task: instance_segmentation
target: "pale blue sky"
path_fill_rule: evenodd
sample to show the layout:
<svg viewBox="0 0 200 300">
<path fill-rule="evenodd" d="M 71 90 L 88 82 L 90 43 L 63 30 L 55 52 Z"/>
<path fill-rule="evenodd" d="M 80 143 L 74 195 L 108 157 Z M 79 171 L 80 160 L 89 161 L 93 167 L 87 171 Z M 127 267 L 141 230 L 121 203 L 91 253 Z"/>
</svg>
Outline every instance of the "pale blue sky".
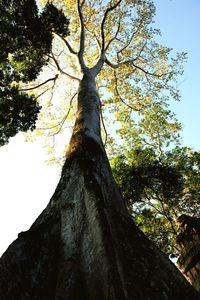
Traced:
<svg viewBox="0 0 200 300">
<path fill-rule="evenodd" d="M 192 147 L 197 150 L 200 150 L 200 140 L 199 136 L 200 126 L 200 97 L 199 93 L 200 85 L 200 0 L 155 0 L 157 11 L 155 19 L 155 27 L 160 28 L 162 33 L 163 43 L 167 46 L 174 49 L 174 51 L 179 52 L 183 51 L 188 53 L 188 60 L 185 66 L 185 72 L 180 82 L 179 89 L 181 90 L 182 98 L 181 102 L 176 103 L 172 105 L 172 109 L 177 113 L 178 118 L 183 125 L 182 140 L 182 144 Z"/>
</svg>

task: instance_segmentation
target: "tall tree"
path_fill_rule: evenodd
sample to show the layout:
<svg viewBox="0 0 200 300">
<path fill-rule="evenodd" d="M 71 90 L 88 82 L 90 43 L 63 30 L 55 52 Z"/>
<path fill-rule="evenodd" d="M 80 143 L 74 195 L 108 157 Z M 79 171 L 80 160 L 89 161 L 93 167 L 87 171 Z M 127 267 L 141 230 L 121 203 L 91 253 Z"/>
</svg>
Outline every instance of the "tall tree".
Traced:
<svg viewBox="0 0 200 300">
<path fill-rule="evenodd" d="M 151 41 L 152 31 L 147 29 L 154 12 L 154 7 L 151 1 L 84 1 L 77 0 L 77 10 L 78 22 L 71 20 L 75 30 L 71 32 L 79 50 L 75 50 L 68 40 L 61 37 L 68 50 L 78 62 L 80 70 L 79 75 L 78 105 L 75 123 L 60 181 L 50 203 L 27 232 L 20 233 L 18 238 L 8 249 L 2 257 L 0 263 L 0 292 L 2 299 L 109 299 L 199 299 L 199 295 L 189 285 L 176 268 L 136 226 L 127 211 L 123 201 L 114 181 L 101 137 L 100 120 L 101 105 L 96 82 L 97 75 L 105 76 L 107 68 L 118 70 L 117 77 L 122 80 L 120 86 L 124 88 L 123 83 L 124 69 L 132 74 L 136 72 L 136 82 L 141 79 L 139 87 L 143 85 L 142 78 L 148 76 L 152 84 L 167 84 L 170 76 L 175 75 L 157 66 L 157 44 L 145 44 Z M 148 72 L 143 69 L 144 61 L 149 59 L 152 53 L 152 64 Z M 138 59 L 144 48 L 147 56 L 142 62 Z M 138 39 L 139 48 L 134 48 L 134 41 Z M 74 9 L 74 1 L 67 1 L 72 9 Z M 141 34 L 142 40 L 140 45 L 140 38 L 136 39 L 137 32 Z M 99 33 L 90 24 L 98 25 Z M 113 53 L 116 54 L 116 62 L 113 61 Z M 166 57 L 166 53 L 164 49 L 161 56 Z M 70 74 L 71 78 L 75 80 L 75 76 Z M 80 24 L 80 31 L 76 29 Z M 94 42 L 90 37 L 95 37 Z M 132 78 L 128 81 L 131 85 Z M 128 85 L 127 91 L 131 91 Z"/>
<path fill-rule="evenodd" d="M 107 120 L 116 120 L 110 132 L 107 126 L 108 133 L 113 137 L 113 130 L 119 128 L 120 137 L 129 140 L 134 139 L 135 144 L 145 139 L 147 143 L 156 144 L 158 149 L 175 138 L 174 132 L 178 131 L 180 126 L 168 106 L 169 97 L 178 100 L 180 95 L 177 86 L 178 75 L 182 73 L 182 65 L 185 59 L 185 53 L 179 53 L 176 57 L 172 57 L 171 49 L 157 43 L 160 34 L 159 30 L 154 29 L 150 26 L 156 11 L 152 1 L 120 1 L 119 5 L 105 14 L 106 10 L 109 6 L 109 2 L 101 1 L 84 1 L 82 8 L 82 17 L 84 25 L 84 62 L 87 67 L 92 68 L 98 63 L 99 70 L 96 79 L 101 102 L 101 116 L 103 128 Z M 49 138 L 51 144 L 66 127 L 73 126 L 74 117 L 70 123 L 70 116 L 75 117 L 77 92 L 82 73 L 78 56 L 80 37 L 80 22 L 76 1 L 54 1 L 59 7 L 70 16 L 70 37 L 64 38 L 55 33 L 52 52 L 49 56 L 49 64 L 46 69 L 46 74 L 52 74 L 52 78 L 59 74 L 54 85 L 43 86 L 43 92 L 46 92 L 46 96 L 40 103 L 43 107 L 39 118 L 37 134 L 42 134 Z M 60 95 L 51 99 L 52 91 Z M 156 129 L 153 134 L 151 130 L 152 124 Z M 105 141 L 107 133 L 103 135 Z M 55 109 L 51 110 L 53 105 Z"/>
</svg>

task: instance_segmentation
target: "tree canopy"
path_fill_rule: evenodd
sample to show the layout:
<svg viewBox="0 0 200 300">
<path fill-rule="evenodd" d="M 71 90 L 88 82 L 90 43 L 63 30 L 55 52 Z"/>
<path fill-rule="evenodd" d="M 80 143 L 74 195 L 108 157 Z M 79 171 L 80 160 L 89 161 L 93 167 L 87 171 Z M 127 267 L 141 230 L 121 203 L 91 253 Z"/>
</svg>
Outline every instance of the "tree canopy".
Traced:
<svg viewBox="0 0 200 300">
<path fill-rule="evenodd" d="M 195 216 L 199 216 L 199 193 L 200 179 L 199 174 L 200 170 L 199 165 L 199 152 L 194 151 L 190 148 L 177 146 L 173 149 L 165 153 L 163 157 L 158 159 L 155 152 L 152 148 L 140 149 L 134 149 L 123 152 L 127 155 L 118 155 L 112 161 L 113 174 L 118 184 L 129 209 L 139 227 L 164 251 L 169 254 L 179 255 L 180 248 L 176 241 L 177 233 L 177 218 L 184 214 Z"/>
<path fill-rule="evenodd" d="M 37 77 L 27 79 L 24 89 L 30 89 L 28 93 L 34 93 L 38 103 L 42 107 L 37 124 L 36 134 L 47 136 L 50 142 L 63 132 L 65 128 L 73 125 L 74 115 L 74 105 L 76 98 L 77 86 L 82 76 L 82 68 L 89 68 L 98 74 L 96 78 L 102 105 L 102 126 L 110 133 L 109 142 L 113 134 L 113 130 L 117 130 L 120 135 L 121 139 L 129 141 L 134 138 L 135 143 L 155 144 L 158 151 L 177 138 L 180 125 L 169 107 L 168 100 L 172 98 L 176 100 L 180 97 L 176 84 L 178 77 L 183 71 L 183 63 L 187 54 L 181 52 L 172 58 L 172 49 L 159 44 L 160 31 L 152 27 L 155 10 L 154 2 L 149 0 L 141 1 L 76 1 L 58 1 L 53 1 L 38 1 L 43 9 L 37 17 L 46 29 L 41 31 L 41 37 L 35 42 L 36 52 L 40 50 L 41 55 L 36 55 L 41 62 L 31 59 L 41 69 L 41 65 L 45 66 L 42 73 L 37 73 L 38 77 L 35 82 L 29 82 Z M 65 31 L 69 23 L 64 23 L 64 16 L 70 18 L 69 30 L 71 35 L 61 33 L 60 29 L 52 25 L 52 18 L 47 16 L 47 11 L 53 15 L 52 8 L 62 12 L 62 23 L 59 18 L 59 24 L 65 24 Z M 51 26 L 49 41 L 53 47 L 46 48 L 49 35 L 44 33 Z M 109 121 L 116 124 L 109 126 Z M 106 140 L 108 134 L 105 132 L 104 136 Z M 42 34 L 46 35 L 44 40 Z"/>
<path fill-rule="evenodd" d="M 48 58 L 47 54 L 51 51 L 53 35 L 53 30 L 64 36 L 69 35 L 68 26 L 69 22 L 62 12 L 51 4 L 47 4 L 41 14 L 39 12 L 35 0 L 28 1 L 24 0 L 19 1 L 0 1 L 0 8 L 1 19 L 0 24 L 0 38 L 1 42 L 0 51 L 0 137 L 0 145 L 7 143 L 9 138 L 13 136 L 20 131 L 34 130 L 36 121 L 41 107 L 33 93 L 28 93 L 28 89 L 23 89 L 22 84 L 36 79 L 43 66 L 48 63 Z"/>
</svg>

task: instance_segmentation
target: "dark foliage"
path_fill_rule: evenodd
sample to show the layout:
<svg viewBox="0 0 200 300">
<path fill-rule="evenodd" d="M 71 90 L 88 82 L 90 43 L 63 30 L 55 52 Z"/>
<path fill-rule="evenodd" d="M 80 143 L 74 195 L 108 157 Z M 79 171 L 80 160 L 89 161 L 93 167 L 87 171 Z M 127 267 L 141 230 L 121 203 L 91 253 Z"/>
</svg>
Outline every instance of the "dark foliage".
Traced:
<svg viewBox="0 0 200 300">
<path fill-rule="evenodd" d="M 128 164 L 124 156 L 119 156 L 115 159 L 113 167 L 113 173 L 116 179 L 123 196 L 123 197 L 129 206 L 136 202 L 140 202 L 146 195 L 146 191 L 150 189 L 156 194 L 162 195 L 164 199 L 169 200 L 179 193 L 182 187 L 183 183 L 183 179 L 181 175 L 177 173 L 176 169 L 173 166 L 159 160 L 153 158 L 149 159 L 147 156 L 145 160 L 142 159 L 140 162 L 140 153 L 135 154 L 135 156 L 132 162 Z"/>
<path fill-rule="evenodd" d="M 112 161 L 113 169 L 113 173 L 130 212 L 134 217 L 137 224 L 149 238 L 153 240 L 164 252 L 171 254 L 177 254 L 180 250 L 176 242 L 177 230 L 177 217 L 183 214 L 188 214 L 192 216 L 199 216 L 199 204 L 200 195 L 199 191 L 200 181 L 200 153 L 186 147 L 177 147 L 167 153 L 162 158 L 157 159 L 155 153 L 151 148 L 139 149 L 132 149 L 128 152 L 127 156 L 119 155 Z"/>
<path fill-rule="evenodd" d="M 9 137 L 13 136 L 20 131 L 34 130 L 40 107 L 33 95 L 28 95 L 25 93 L 20 92 L 20 83 L 35 80 L 44 65 L 48 63 L 48 54 L 51 49 L 53 34 L 55 32 L 63 36 L 69 35 L 68 25 L 69 21 L 64 14 L 51 4 L 46 5 L 44 11 L 40 14 L 36 4 L 35 0 L 14 0 L 10 1 L 0 1 L 0 90 L 0 146 L 8 142 Z"/>
<path fill-rule="evenodd" d="M 184 179 L 183 174 L 179 172 L 174 164 L 166 159 L 157 159 L 153 150 L 148 148 L 144 149 L 136 149 L 132 151 L 128 160 L 126 156 L 120 155 L 113 160 L 113 173 L 125 201 L 130 212 L 134 217 L 137 224 L 149 238 L 153 240 L 161 249 L 167 253 L 173 253 L 177 252 L 175 244 L 176 244 L 176 231 L 174 221 L 178 212 L 178 204 L 181 197 L 184 184 Z"/>
<path fill-rule="evenodd" d="M 48 3 L 44 9 L 44 10 L 42 13 L 42 21 L 46 28 L 47 29 L 51 32 L 53 31 L 62 36 L 66 36 L 69 35 L 69 30 L 68 28 L 69 24 L 69 20 L 67 19 L 66 18 L 63 12 L 58 10 L 53 4 L 49 3 Z"/>
<path fill-rule="evenodd" d="M 24 93 L 19 93 L 15 87 L 10 89 L 0 90 L 0 146 L 4 145 L 8 141 L 10 137 L 15 136 L 19 131 L 34 130 L 35 128 L 35 123 L 37 119 L 37 116 L 41 108 L 33 97 L 29 96 Z"/>
</svg>

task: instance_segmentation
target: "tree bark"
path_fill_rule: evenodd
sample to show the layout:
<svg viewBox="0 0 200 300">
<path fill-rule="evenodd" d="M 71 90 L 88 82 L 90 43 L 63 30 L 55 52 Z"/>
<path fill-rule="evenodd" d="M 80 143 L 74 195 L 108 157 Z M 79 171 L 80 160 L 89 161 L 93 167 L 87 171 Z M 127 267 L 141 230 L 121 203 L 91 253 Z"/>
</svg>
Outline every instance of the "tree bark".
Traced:
<svg viewBox="0 0 200 300">
<path fill-rule="evenodd" d="M 124 299 L 135 300 L 200 299 L 199 295 L 187 282 L 178 270 L 135 225 L 125 206 L 113 179 L 109 163 L 102 143 L 100 131 L 100 102 L 96 88 L 94 75 L 88 71 L 84 75 L 79 88 L 77 118 L 63 168 L 61 178 L 55 192 L 46 208 L 27 232 L 20 233 L 17 240 L 12 243 L 0 260 L 0 300 L 27 300 L 31 299 L 46 300 L 118 300 Z"/>
</svg>

